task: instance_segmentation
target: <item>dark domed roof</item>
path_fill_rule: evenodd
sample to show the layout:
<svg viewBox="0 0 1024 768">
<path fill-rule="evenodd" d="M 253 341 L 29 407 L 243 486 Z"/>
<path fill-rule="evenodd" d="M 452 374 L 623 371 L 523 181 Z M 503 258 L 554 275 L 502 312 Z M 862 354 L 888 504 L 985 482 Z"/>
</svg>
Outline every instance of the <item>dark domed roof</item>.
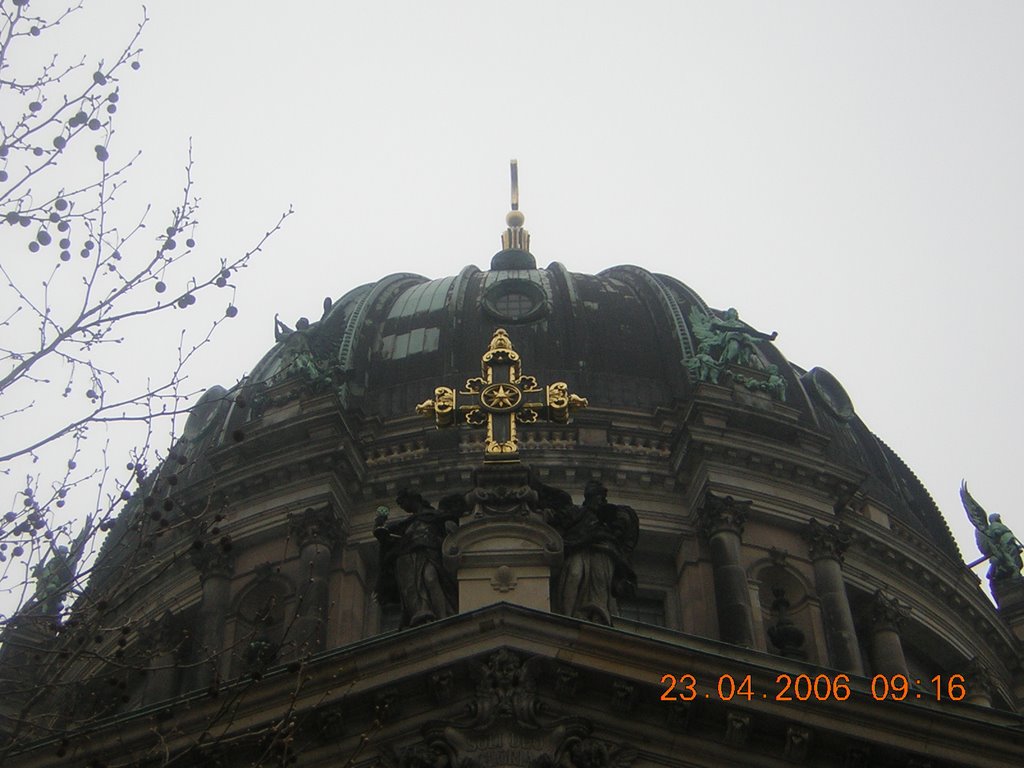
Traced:
<svg viewBox="0 0 1024 768">
<path fill-rule="evenodd" d="M 468 265 L 458 275 L 434 279 L 402 272 L 352 290 L 328 306 L 320 320 L 295 331 L 281 327 L 278 342 L 239 386 L 254 407 L 238 407 L 233 400 L 220 398 L 215 416 L 209 407 L 196 409 L 186 432 L 192 457 L 235 438 L 263 413 L 263 399 L 301 398 L 302 393 L 333 389 L 344 412 L 365 423 L 406 419 L 425 433 L 433 427 L 415 417 L 415 406 L 442 384 L 458 388 L 468 376 L 479 375 L 480 357 L 496 328 L 505 327 L 528 372 L 542 381 L 560 380 L 589 399 L 590 408 L 576 417 L 581 426 L 626 420 L 649 429 L 667 414 L 685 414 L 700 387 L 717 391 L 722 383 L 702 382 L 692 364 L 702 342 L 693 318 L 727 318 L 727 313 L 710 309 L 695 292 L 677 279 L 633 266 L 617 266 L 595 275 L 574 273 L 558 262 L 538 270 L 529 254 L 517 260 L 502 252 L 491 266 L 513 265 L 520 268 L 483 270 Z M 823 462 L 834 464 L 854 478 L 853 487 L 885 507 L 888 514 L 956 560 L 961 556 L 932 498 L 906 465 L 860 421 L 840 383 L 822 368 L 807 371 L 786 361 L 775 344 L 765 338 L 755 343 L 759 364 L 776 371 L 782 382 L 773 395 L 737 388 L 729 428 L 794 446 L 812 433 L 820 436 Z M 686 434 L 671 434 L 663 442 L 675 452 L 685 451 Z M 452 442 L 432 444 L 431 451 L 452 451 L 455 459 L 459 448 Z M 304 387 L 283 387 L 288 380 L 304 382 Z M 600 454 L 599 445 L 586 450 Z"/>
</svg>

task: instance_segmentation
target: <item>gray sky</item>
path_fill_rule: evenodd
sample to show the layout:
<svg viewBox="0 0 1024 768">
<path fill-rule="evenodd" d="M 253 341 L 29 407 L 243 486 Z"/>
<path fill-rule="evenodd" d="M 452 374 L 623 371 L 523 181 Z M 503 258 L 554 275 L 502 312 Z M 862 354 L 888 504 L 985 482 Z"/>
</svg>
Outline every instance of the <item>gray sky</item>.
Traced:
<svg viewBox="0 0 1024 768">
<path fill-rule="evenodd" d="M 297 213 L 240 280 L 239 313 L 192 374 L 195 385 L 230 384 L 254 365 L 273 341 L 273 315 L 319 317 L 321 300 L 396 271 L 445 276 L 472 262 L 485 268 L 498 246 L 508 201 L 508 159 L 519 158 L 522 207 L 538 262 L 590 273 L 628 262 L 681 278 L 715 308 L 735 307 L 754 327 L 779 331 L 778 347 L 798 366 L 825 366 L 842 381 L 862 419 L 912 466 L 943 509 L 968 560 L 977 552 L 956 492 L 963 476 L 982 505 L 1024 534 L 1016 476 L 1017 442 L 1024 424 L 1018 402 L 1023 370 L 1017 322 L 1024 244 L 1024 5 L 1019 3 L 879 2 L 564 2 L 300 3 L 176 0 L 151 3 L 141 71 L 124 81 L 114 153 L 143 149 L 128 198 L 167 208 L 176 203 L 189 136 L 193 137 L 197 184 L 203 200 L 199 246 L 229 256 L 252 243 L 292 203 Z M 142 11 L 120 0 L 92 4 L 76 41 L 94 56 L 126 39 Z"/>
</svg>

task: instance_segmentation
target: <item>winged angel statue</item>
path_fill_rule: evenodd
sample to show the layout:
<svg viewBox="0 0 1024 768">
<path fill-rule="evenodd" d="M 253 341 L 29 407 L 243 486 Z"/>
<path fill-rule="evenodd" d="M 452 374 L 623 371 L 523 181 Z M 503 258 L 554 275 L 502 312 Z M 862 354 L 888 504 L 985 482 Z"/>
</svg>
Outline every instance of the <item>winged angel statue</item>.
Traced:
<svg viewBox="0 0 1024 768">
<path fill-rule="evenodd" d="M 698 381 L 709 381 L 717 385 L 723 376 L 731 377 L 733 381 L 750 389 L 768 392 L 785 402 L 785 383 L 776 365 L 763 361 L 756 344 L 761 341 L 775 341 L 778 332 L 767 334 L 755 329 L 740 319 L 737 310 L 730 308 L 720 316 L 703 314 L 697 307 L 692 307 L 690 313 L 690 327 L 698 342 L 698 347 L 693 357 L 687 360 L 686 364 Z M 754 372 L 745 372 L 734 366 Z"/>
<path fill-rule="evenodd" d="M 989 560 L 990 566 L 987 577 L 990 581 L 1020 578 L 1022 566 L 1022 544 L 1008 527 L 1002 523 L 999 514 L 986 515 L 985 511 L 969 493 L 966 482 L 963 480 L 960 490 L 961 500 L 969 518 L 976 529 L 976 542 L 979 549 Z"/>
</svg>

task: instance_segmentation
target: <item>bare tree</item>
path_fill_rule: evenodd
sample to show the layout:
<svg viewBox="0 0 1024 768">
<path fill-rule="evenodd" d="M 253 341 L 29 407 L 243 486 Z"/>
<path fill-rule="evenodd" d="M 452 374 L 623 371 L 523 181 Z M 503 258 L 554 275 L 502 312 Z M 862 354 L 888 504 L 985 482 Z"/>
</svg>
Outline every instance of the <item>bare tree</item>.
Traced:
<svg viewBox="0 0 1024 768">
<path fill-rule="evenodd" d="M 141 68 L 141 35 L 148 19 L 142 8 L 137 28 L 126 45 L 102 59 L 86 53 L 74 61 L 55 51 L 40 60 L 38 53 L 48 37 L 73 24 L 84 14 L 84 0 L 59 7 L 55 12 L 36 10 L 28 0 L 0 0 L 0 296 L 0 472 L 13 491 L 0 521 L 0 616 L 4 625 L 29 610 L 59 626 L 67 597 L 79 592 L 98 533 L 109 530 L 122 505 L 153 480 L 149 469 L 162 459 L 156 450 L 157 421 L 168 419 L 167 433 L 174 433 L 174 416 L 187 410 L 192 394 L 185 382 L 188 365 L 224 321 L 236 315 L 234 277 L 280 228 L 290 209 L 250 246 L 231 258 L 210 258 L 197 245 L 199 201 L 195 194 L 190 146 L 178 203 L 162 217 L 147 205 L 125 211 L 124 190 L 139 153 L 125 154 L 113 142 L 123 80 Z M 129 359 L 156 324 L 178 324 L 177 348 L 162 368 L 139 376 Z M 118 456 L 109 442 L 112 427 L 132 430 L 132 451 Z M 196 319 L 193 304 L 218 302 L 217 314 Z"/>
</svg>

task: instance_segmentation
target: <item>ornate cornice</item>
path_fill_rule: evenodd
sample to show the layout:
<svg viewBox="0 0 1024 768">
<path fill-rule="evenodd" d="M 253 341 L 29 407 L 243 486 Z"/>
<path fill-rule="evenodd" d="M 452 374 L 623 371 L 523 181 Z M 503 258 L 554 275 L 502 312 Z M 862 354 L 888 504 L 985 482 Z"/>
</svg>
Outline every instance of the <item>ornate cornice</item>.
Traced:
<svg viewBox="0 0 1024 768">
<path fill-rule="evenodd" d="M 388 635 L 312 658 L 303 667 L 309 679 L 295 709 L 295 744 L 302 762 L 323 762 L 352 753 L 366 740 L 365 763 L 379 750 L 383 767 L 454 765 L 460 758 L 485 756 L 492 765 L 529 765 L 545 755 L 562 768 L 622 768 L 638 750 L 634 764 L 668 765 L 679 760 L 679 744 L 685 741 L 720 757 L 727 743 L 745 747 L 747 763 L 813 762 L 820 749 L 831 747 L 835 765 L 867 766 L 898 744 L 904 760 L 934 752 L 934 731 L 958 734 L 944 742 L 948 762 L 994 765 L 1013 745 L 1019 717 L 1004 710 L 973 708 L 965 725 L 963 708 L 908 707 L 896 720 L 871 703 L 865 678 L 851 683 L 859 693 L 844 705 L 850 717 L 836 717 L 827 702 L 808 701 L 798 718 L 790 708 L 747 706 L 740 710 L 723 701 L 657 701 L 666 688 L 656 682 L 684 653 L 699 680 L 712 680 L 726 672 L 737 681 L 750 672 L 753 691 L 770 691 L 779 671 L 795 676 L 808 667 L 782 658 L 768 669 L 760 652 L 738 648 L 723 656 L 718 642 L 685 634 L 666 639 L 640 636 L 627 643 L 620 631 L 601 629 L 580 633 L 577 621 L 500 604 L 400 635 Z M 73 757 L 83 764 L 93 757 L 113 763 L 117 756 L 141 754 L 152 747 L 154 719 L 131 716 L 115 719 L 95 729 Z M 223 701 L 190 695 L 174 701 L 175 711 L 187 706 L 190 719 L 169 721 L 175 739 L 167 741 L 172 757 L 194 747 L 208 715 L 217 714 Z M 222 742 L 231 744 L 237 759 L 253 762 L 266 753 L 248 735 L 262 736 L 281 722 L 279 714 L 265 708 L 242 721 L 227 723 Z M 613 681 L 635 684 L 640 695 L 633 716 L 613 715 L 603 711 Z M 444 676 L 432 677 L 438 667 L 423 664 L 440 647 L 453 649 L 447 661 L 456 690 L 447 704 L 438 704 L 430 686 L 446 687 Z M 293 675 L 267 675 L 258 691 L 265 701 L 287 698 L 295 684 Z M 403 710 L 397 719 L 381 714 L 379 693 L 392 686 Z M 536 716 L 542 727 L 524 728 L 534 713 L 533 701 L 543 704 Z M 623 679 L 621 653 L 630 654 L 632 671 Z M 576 679 L 559 694 L 557 679 L 563 677 Z M 565 662 L 562 649 L 573 646 L 572 664 Z M 421 754 L 405 753 L 406 745 L 419 749 Z M 679 740 L 689 726 L 692 736 Z"/>
<path fill-rule="evenodd" d="M 535 508 L 537 501 L 537 492 L 527 485 L 515 486 L 475 487 L 466 497 L 467 501 L 473 510 L 474 518 L 487 517 L 528 517 Z"/>
<path fill-rule="evenodd" d="M 899 541 L 894 541 L 892 537 L 882 537 L 876 534 L 877 525 L 867 529 L 851 520 L 852 550 L 858 553 L 858 562 L 883 563 L 909 582 L 926 591 L 937 595 L 941 604 L 949 607 L 959 617 L 961 625 L 975 633 L 972 643 L 984 638 L 983 642 L 997 644 L 998 652 L 1010 657 L 1017 652 L 1009 628 L 999 621 L 995 611 L 978 590 L 965 592 L 959 582 L 964 572 L 963 565 L 952 560 L 904 526 L 893 521 L 892 532 Z M 900 547 L 900 543 L 908 543 L 911 547 Z"/>
</svg>

